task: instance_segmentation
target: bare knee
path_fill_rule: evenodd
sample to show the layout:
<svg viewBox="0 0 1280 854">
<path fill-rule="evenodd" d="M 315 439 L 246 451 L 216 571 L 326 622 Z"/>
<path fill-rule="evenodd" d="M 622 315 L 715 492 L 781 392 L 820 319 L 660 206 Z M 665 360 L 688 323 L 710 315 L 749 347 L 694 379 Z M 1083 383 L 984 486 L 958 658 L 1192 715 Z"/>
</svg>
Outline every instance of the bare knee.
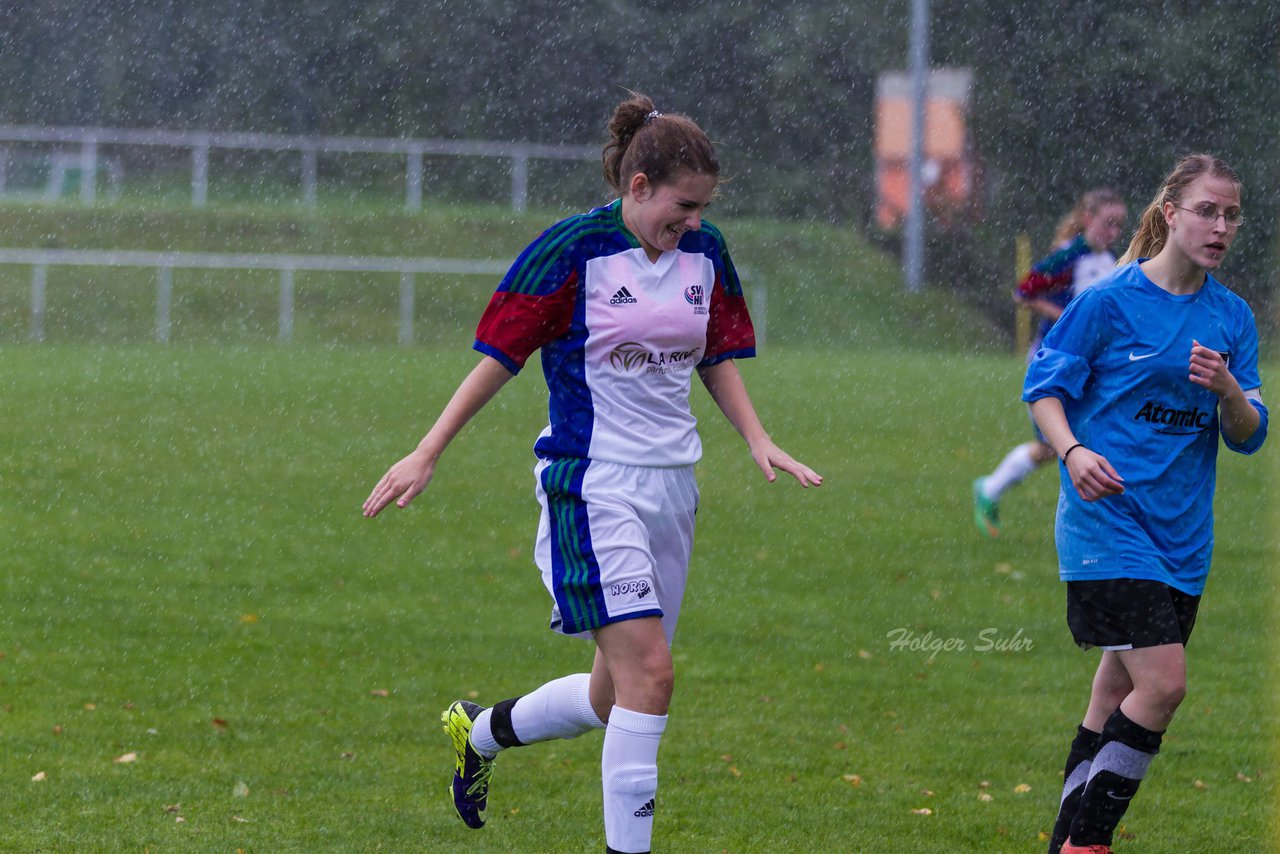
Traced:
<svg viewBox="0 0 1280 854">
<path fill-rule="evenodd" d="M 1055 459 L 1056 454 L 1052 447 L 1046 443 L 1042 442 L 1036 442 L 1031 445 L 1030 453 L 1031 459 L 1038 465 L 1043 465 Z"/>
<path fill-rule="evenodd" d="M 652 703 L 661 706 L 664 714 L 673 694 L 674 684 L 674 668 L 669 650 L 664 647 L 647 653 L 639 663 L 638 674 L 638 683 L 635 687 Z"/>
<path fill-rule="evenodd" d="M 1175 675 L 1171 675 L 1170 677 L 1159 681 L 1147 689 L 1148 694 L 1153 702 L 1165 708 L 1171 713 L 1179 707 L 1186 695 L 1186 680 Z"/>
</svg>

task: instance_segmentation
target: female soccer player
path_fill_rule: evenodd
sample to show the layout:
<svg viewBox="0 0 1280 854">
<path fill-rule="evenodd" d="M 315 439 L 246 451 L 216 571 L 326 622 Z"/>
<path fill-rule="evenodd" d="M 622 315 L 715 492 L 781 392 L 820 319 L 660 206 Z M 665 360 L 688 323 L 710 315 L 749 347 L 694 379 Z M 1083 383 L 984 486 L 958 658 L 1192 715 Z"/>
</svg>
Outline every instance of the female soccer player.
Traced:
<svg viewBox="0 0 1280 854">
<path fill-rule="evenodd" d="M 1209 569 L 1213 537 L 1212 507 L 1219 436 L 1231 450 L 1252 455 L 1265 441 L 1269 414 L 1261 400 L 1256 326 L 1248 305 L 1213 277 L 1242 224 L 1240 176 L 1219 158 L 1199 153 L 1180 160 L 1145 211 L 1119 270 L 1071 302 L 1029 366 L 1023 395 L 1044 435 L 1062 461 L 1056 536 L 1061 578 L 1067 583 L 1067 623 L 1078 646 L 1102 648 L 1086 713 L 1068 754 L 1060 810 L 1049 847 L 1050 854 L 1109 852 L 1113 832 L 1138 787 L 1186 690 L 1186 646 Z"/>
<path fill-rule="evenodd" d="M 738 277 L 720 232 L 701 219 L 719 183 L 719 162 L 713 146 L 697 124 L 685 116 L 659 113 L 646 96 L 634 95 L 615 108 L 603 156 L 605 177 L 620 199 L 554 225 L 524 250 L 501 283 L 480 321 L 474 348 L 484 354 L 415 451 L 390 468 L 363 504 L 371 518 L 393 501 L 403 508 L 426 487 L 448 442 L 539 349 L 550 396 L 550 423 L 536 440 L 536 491 L 542 507 L 534 555 L 553 600 L 551 628 L 596 642 L 592 672 L 568 675 L 489 708 L 457 700 L 441 715 L 457 753 L 452 792 L 458 815 L 471 828 L 483 827 L 494 757 L 503 749 L 605 729 L 602 768 L 607 851 L 649 851 L 658 778 L 656 759 L 674 683 L 671 645 L 687 577 L 698 497 L 693 468 L 702 450 L 688 398 L 694 372 L 740 435 L 769 482 L 778 468 L 806 486 L 822 484 L 822 477 L 778 448 L 764 431 L 734 361 L 754 354 L 754 336 Z"/>
<path fill-rule="evenodd" d="M 1035 264 L 1015 289 L 1015 300 L 1027 304 L 1041 318 L 1038 330 L 1029 347 L 1027 361 L 1036 353 L 1044 337 L 1072 298 L 1114 270 L 1116 260 L 1110 249 L 1123 231 L 1126 215 L 1125 203 L 1114 189 L 1102 187 L 1084 193 L 1060 223 L 1055 238 L 1056 250 Z M 974 520 L 979 531 L 991 538 L 998 536 L 1000 529 L 999 502 L 1004 492 L 1026 479 L 1036 469 L 1057 457 L 1033 422 L 1034 439 L 1011 449 L 992 473 L 973 481 Z"/>
</svg>

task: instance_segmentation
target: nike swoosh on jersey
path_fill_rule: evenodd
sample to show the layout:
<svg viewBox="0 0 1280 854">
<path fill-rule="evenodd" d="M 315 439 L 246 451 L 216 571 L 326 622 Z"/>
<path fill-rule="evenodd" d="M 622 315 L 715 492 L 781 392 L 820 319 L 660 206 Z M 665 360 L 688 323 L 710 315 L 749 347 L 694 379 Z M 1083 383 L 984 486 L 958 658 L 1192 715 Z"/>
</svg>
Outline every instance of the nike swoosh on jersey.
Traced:
<svg viewBox="0 0 1280 854">
<path fill-rule="evenodd" d="M 1153 357 L 1159 353 L 1155 352 L 1141 355 L 1136 355 L 1132 350 L 1128 356 L 1129 362 L 1137 361 Z"/>
</svg>

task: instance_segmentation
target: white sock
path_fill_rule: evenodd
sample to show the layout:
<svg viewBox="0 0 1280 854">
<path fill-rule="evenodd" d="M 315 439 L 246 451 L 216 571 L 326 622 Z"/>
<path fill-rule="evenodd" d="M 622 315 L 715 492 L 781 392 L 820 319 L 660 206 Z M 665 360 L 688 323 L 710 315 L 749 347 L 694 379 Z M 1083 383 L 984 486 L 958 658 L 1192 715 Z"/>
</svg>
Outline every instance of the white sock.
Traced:
<svg viewBox="0 0 1280 854">
<path fill-rule="evenodd" d="M 511 721 L 516 736 L 525 744 L 555 739 L 568 739 L 577 737 L 593 729 L 603 729 L 605 725 L 594 712 L 589 699 L 590 673 L 582 673 L 566 676 L 548 683 L 520 698 L 511 710 Z"/>
<path fill-rule="evenodd" d="M 545 684 L 532 692 L 518 698 L 510 708 L 510 723 L 515 735 L 523 745 L 547 740 L 575 738 L 593 729 L 604 728 L 605 724 L 595 714 L 589 699 L 590 673 L 581 673 L 562 677 Z M 505 747 L 494 738 L 492 726 L 494 709 L 483 710 L 472 725 L 471 741 L 476 750 L 490 758 Z"/>
<path fill-rule="evenodd" d="M 617 852 L 650 852 L 658 780 L 657 765 L 658 748 L 668 717 L 651 715 L 625 709 L 615 705 L 610 713 L 602 754 L 602 773 L 606 846 Z"/>
<path fill-rule="evenodd" d="M 1025 479 L 1038 467 L 1032 455 L 1036 443 L 1025 443 L 1011 449 L 992 474 L 983 479 L 981 488 L 985 497 L 992 501 L 998 501 L 1003 492 Z"/>
</svg>

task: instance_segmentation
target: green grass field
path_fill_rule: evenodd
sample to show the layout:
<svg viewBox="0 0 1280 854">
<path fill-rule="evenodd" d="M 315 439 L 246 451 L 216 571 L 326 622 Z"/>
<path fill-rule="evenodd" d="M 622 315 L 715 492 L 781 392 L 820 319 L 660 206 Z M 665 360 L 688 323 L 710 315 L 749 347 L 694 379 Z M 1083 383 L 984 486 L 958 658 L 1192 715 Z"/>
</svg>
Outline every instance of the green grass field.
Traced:
<svg viewBox="0 0 1280 854">
<path fill-rule="evenodd" d="M 529 448 L 546 415 L 536 369 L 511 384 L 447 453 L 433 485 L 410 510 L 363 520 L 358 507 L 384 468 L 413 446 L 471 362 L 463 332 L 455 347 L 236 344 L 6 344 L 0 350 L 0 791 L 0 850 L 30 852 L 601 851 L 598 735 L 510 752 L 498 761 L 487 829 L 467 831 L 446 798 L 452 752 L 438 725 L 439 710 L 459 695 L 490 703 L 588 665 L 590 647 L 546 630 L 549 603 L 530 557 L 536 515 Z M 781 345 L 742 365 L 759 410 L 778 442 L 828 477 L 820 491 L 766 483 L 702 391 L 694 392 L 705 435 L 699 539 L 676 651 L 678 688 L 662 750 L 656 849 L 685 852 L 1040 852 L 1056 806 L 1065 747 L 1082 711 L 1094 657 L 1074 649 L 1066 631 L 1051 534 L 1056 479 L 1042 471 L 1005 502 L 1006 536 L 986 542 L 970 523 L 969 482 L 1029 431 L 1016 397 L 1023 365 L 1017 356 Z M 1271 851 L 1276 799 L 1276 451 L 1251 458 L 1222 454 L 1215 570 L 1190 650 L 1191 691 L 1126 821 L 1119 852 Z M 903 632 L 966 644 L 934 654 L 891 646 Z"/>
</svg>

